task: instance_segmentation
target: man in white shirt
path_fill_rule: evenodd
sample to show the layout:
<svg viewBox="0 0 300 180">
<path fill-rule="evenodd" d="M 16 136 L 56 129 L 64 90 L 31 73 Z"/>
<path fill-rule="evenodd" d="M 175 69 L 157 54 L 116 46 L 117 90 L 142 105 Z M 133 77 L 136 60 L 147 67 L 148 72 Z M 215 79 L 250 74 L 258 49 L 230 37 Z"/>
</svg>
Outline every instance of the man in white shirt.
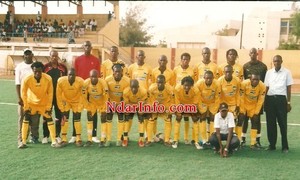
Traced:
<svg viewBox="0 0 300 180">
<path fill-rule="evenodd" d="M 282 153 L 288 153 L 289 148 L 287 138 L 287 113 L 291 111 L 291 86 L 293 83 L 293 79 L 290 71 L 287 69 L 281 66 L 282 62 L 282 57 L 279 55 L 275 55 L 273 59 L 274 68 L 267 71 L 264 83 L 267 87 L 266 92 L 265 107 L 267 126 L 267 133 L 269 144 L 267 150 L 271 151 L 276 149 L 277 133 L 277 127 L 276 122 L 278 122 L 281 134 L 282 148 Z"/>
<path fill-rule="evenodd" d="M 240 142 L 238 138 L 234 133 L 233 135 L 233 130 L 235 126 L 234 116 L 233 113 L 229 112 L 227 104 L 223 102 L 223 103 L 220 104 L 219 111 L 215 116 L 214 119 L 214 125 L 215 131 L 211 136 L 209 139 L 210 144 L 214 147 L 215 147 L 215 152 L 219 152 L 222 158 L 223 157 L 228 157 L 228 153 L 230 152 L 239 146 Z M 223 146 L 222 141 L 226 141 L 226 142 L 225 146 Z"/>
</svg>

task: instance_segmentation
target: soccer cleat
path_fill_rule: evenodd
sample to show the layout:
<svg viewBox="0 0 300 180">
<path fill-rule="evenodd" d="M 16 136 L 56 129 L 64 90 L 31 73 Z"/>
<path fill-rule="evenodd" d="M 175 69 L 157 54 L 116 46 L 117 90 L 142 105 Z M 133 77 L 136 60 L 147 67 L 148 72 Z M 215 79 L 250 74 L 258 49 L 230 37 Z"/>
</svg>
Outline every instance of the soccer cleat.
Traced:
<svg viewBox="0 0 300 180">
<path fill-rule="evenodd" d="M 66 141 L 62 141 L 60 144 L 62 147 L 67 146 L 68 143 Z"/>
<path fill-rule="evenodd" d="M 76 137 L 74 136 L 73 135 L 69 141 L 69 143 L 75 143 L 76 141 Z"/>
<path fill-rule="evenodd" d="M 75 145 L 78 147 L 82 147 L 83 145 L 83 144 L 81 140 L 77 141 L 76 140 Z"/>
<path fill-rule="evenodd" d="M 203 149 L 203 145 L 202 147 L 199 143 L 195 142 L 194 144 L 196 148 L 196 149 L 200 150 Z"/>
<path fill-rule="evenodd" d="M 271 147 L 270 145 L 264 150 L 269 151 L 275 151 L 277 149 L 275 147 Z"/>
<path fill-rule="evenodd" d="M 240 147 L 245 147 L 246 143 L 246 141 L 242 141 L 240 145 Z"/>
<path fill-rule="evenodd" d="M 285 148 L 285 149 L 282 150 L 282 153 L 288 153 L 289 151 L 289 150 Z"/>
<path fill-rule="evenodd" d="M 141 139 L 138 143 L 139 147 L 144 147 L 145 145 L 143 141 Z"/>
<path fill-rule="evenodd" d="M 129 146 L 128 145 L 128 140 L 123 140 L 122 142 L 122 146 L 125 147 Z"/>
<path fill-rule="evenodd" d="M 96 137 L 92 137 L 92 142 L 99 143 L 100 143 L 100 140 Z"/>
<path fill-rule="evenodd" d="M 61 148 L 62 146 L 56 142 L 54 143 L 53 144 L 52 142 L 51 147 L 56 148 Z"/>
<path fill-rule="evenodd" d="M 257 147 L 258 145 L 261 149 L 262 148 L 262 144 L 261 146 L 260 141 L 256 141 Z"/>
<path fill-rule="evenodd" d="M 118 140 L 116 143 L 116 146 L 119 147 L 122 145 L 122 141 Z"/>
<path fill-rule="evenodd" d="M 172 145 L 172 143 L 170 142 L 164 142 L 164 145 L 168 147 L 171 147 Z"/>
<path fill-rule="evenodd" d="M 85 145 L 83 146 L 85 147 L 89 147 L 93 145 L 94 144 L 90 141 L 87 141 Z"/>
<path fill-rule="evenodd" d="M 100 141 L 99 146 L 99 148 L 103 148 L 105 145 L 104 141 Z"/>
<path fill-rule="evenodd" d="M 20 143 L 21 144 L 17 147 L 20 149 L 24 149 L 28 147 L 26 144 Z"/>
<path fill-rule="evenodd" d="M 253 150 L 260 150 L 261 148 L 259 145 L 255 144 L 253 145 L 252 145 L 249 147 Z"/>
<path fill-rule="evenodd" d="M 107 142 L 103 145 L 106 147 L 108 147 L 112 144 L 111 143 L 110 141 L 105 141 Z"/>
<path fill-rule="evenodd" d="M 41 142 L 37 139 L 39 138 L 32 138 L 28 141 L 33 144 L 37 144 Z"/>
<path fill-rule="evenodd" d="M 145 144 L 146 148 L 147 147 L 151 146 L 152 142 L 151 141 L 147 141 Z"/>
<path fill-rule="evenodd" d="M 194 145 L 195 144 L 195 140 L 191 140 L 190 144 Z"/>
<path fill-rule="evenodd" d="M 173 146 L 171 147 L 176 149 L 178 146 L 178 142 L 176 141 L 174 141 L 172 145 Z"/>
<path fill-rule="evenodd" d="M 184 140 L 185 145 L 190 145 L 191 144 L 189 140 L 185 139 L 187 140 Z"/>
<path fill-rule="evenodd" d="M 47 144 L 48 142 L 48 138 L 46 137 L 45 136 L 42 140 L 42 144 Z"/>
<path fill-rule="evenodd" d="M 61 144 L 62 140 L 60 137 L 56 137 L 56 142 L 60 144 Z"/>
</svg>

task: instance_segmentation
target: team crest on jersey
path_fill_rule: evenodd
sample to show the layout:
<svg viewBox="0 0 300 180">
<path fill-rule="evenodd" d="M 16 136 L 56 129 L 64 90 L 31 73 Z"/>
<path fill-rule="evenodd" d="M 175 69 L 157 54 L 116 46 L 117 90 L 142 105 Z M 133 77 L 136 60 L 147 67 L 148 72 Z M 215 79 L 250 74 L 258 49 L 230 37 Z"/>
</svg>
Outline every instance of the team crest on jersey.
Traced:
<svg viewBox="0 0 300 180">
<path fill-rule="evenodd" d="M 115 85 L 114 89 L 115 88 L 116 89 L 120 89 L 122 87 L 119 85 Z"/>
</svg>

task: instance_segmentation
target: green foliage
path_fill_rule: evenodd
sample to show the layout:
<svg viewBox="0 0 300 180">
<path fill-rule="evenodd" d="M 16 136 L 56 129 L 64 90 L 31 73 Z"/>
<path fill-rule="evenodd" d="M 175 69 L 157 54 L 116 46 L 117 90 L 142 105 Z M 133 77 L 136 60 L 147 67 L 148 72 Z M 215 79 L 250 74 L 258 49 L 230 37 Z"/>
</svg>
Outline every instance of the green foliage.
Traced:
<svg viewBox="0 0 300 180">
<path fill-rule="evenodd" d="M 286 42 L 286 41 L 283 40 L 279 42 L 279 46 L 278 46 L 277 50 L 299 50 L 300 48 L 299 44 L 291 40 L 290 40 Z"/>
<path fill-rule="evenodd" d="M 120 46 L 124 46 L 143 47 L 147 47 L 151 46 L 149 43 L 153 36 L 148 34 L 148 31 L 151 27 L 146 26 L 147 19 L 141 17 L 141 15 L 144 10 L 145 9 L 141 6 L 133 6 L 131 5 L 127 11 L 126 14 L 125 18 L 122 18 L 120 25 L 120 37 L 119 35 L 120 41 Z"/>
<path fill-rule="evenodd" d="M 296 38 L 296 43 L 298 43 L 300 36 L 300 14 L 298 11 L 296 12 L 291 15 L 291 19 L 290 22 L 293 28 L 292 29 L 292 33 L 291 31 L 292 35 L 294 35 Z"/>
</svg>

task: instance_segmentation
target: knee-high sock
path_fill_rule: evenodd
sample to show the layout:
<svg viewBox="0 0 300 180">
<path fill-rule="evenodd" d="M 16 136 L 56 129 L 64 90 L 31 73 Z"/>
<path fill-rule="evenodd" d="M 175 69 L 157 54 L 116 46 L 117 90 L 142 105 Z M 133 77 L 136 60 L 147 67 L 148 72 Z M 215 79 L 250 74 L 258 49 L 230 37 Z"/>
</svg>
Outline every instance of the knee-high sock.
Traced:
<svg viewBox="0 0 300 180">
<path fill-rule="evenodd" d="M 101 123 L 101 136 L 100 141 L 104 142 L 106 137 L 107 131 L 107 123 L 105 122 L 103 123 Z"/>
<path fill-rule="evenodd" d="M 78 120 L 74 122 L 75 129 L 76 133 L 76 142 L 81 141 L 81 137 L 82 127 L 80 120 Z"/>
<path fill-rule="evenodd" d="M 130 133 L 132 125 L 132 121 L 134 120 L 130 119 L 128 121 L 128 133 Z"/>
<path fill-rule="evenodd" d="M 144 126 L 144 133 L 148 133 L 146 131 L 147 129 L 147 125 L 149 120 L 148 119 L 144 119 L 144 124 L 143 122 Z"/>
<path fill-rule="evenodd" d="M 129 124 L 129 121 L 125 121 L 124 124 L 124 135 L 123 133 L 124 137 L 123 135 L 124 140 L 128 140 Z"/>
<path fill-rule="evenodd" d="M 87 133 L 88 141 L 92 141 L 92 137 L 93 125 L 93 121 L 87 121 Z"/>
<path fill-rule="evenodd" d="M 184 120 L 184 140 L 188 140 L 189 138 L 189 132 L 190 124 L 189 120 L 185 121 L 187 120 Z"/>
<path fill-rule="evenodd" d="M 250 137 L 251 141 L 250 139 L 250 145 L 254 145 L 256 143 L 257 129 L 251 129 L 250 132 Z"/>
<path fill-rule="evenodd" d="M 239 140 L 241 140 L 242 128 L 242 126 L 236 126 L 236 128 L 235 129 L 237 130 L 235 130 L 238 137 Z"/>
<path fill-rule="evenodd" d="M 62 126 L 61 130 L 62 134 L 62 141 L 67 142 L 67 133 L 69 124 L 68 120 L 67 122 L 66 120 Z"/>
<path fill-rule="evenodd" d="M 56 138 L 55 140 L 56 136 L 56 133 L 55 126 L 53 121 L 49 121 L 51 122 L 47 122 L 48 128 L 49 130 L 52 143 L 52 144 L 56 142 Z"/>
<path fill-rule="evenodd" d="M 23 120 L 22 127 L 21 131 L 22 129 L 22 143 L 25 144 L 26 144 L 28 131 L 29 127 L 29 121 L 27 121 Z"/>
<path fill-rule="evenodd" d="M 174 141 L 177 141 L 178 142 L 180 135 L 180 122 L 176 121 L 175 120 L 174 131 Z"/>
<path fill-rule="evenodd" d="M 155 121 L 156 120 L 149 120 L 147 124 L 147 129 L 146 129 L 148 140 L 148 142 L 151 142 L 153 138 L 153 132 Z"/>
<path fill-rule="evenodd" d="M 193 138 L 195 139 L 192 139 L 196 142 L 195 143 L 199 141 L 199 122 L 197 121 L 198 122 L 193 122 Z"/>
<path fill-rule="evenodd" d="M 165 134 L 164 140 L 165 142 L 169 142 L 170 140 L 172 125 L 172 123 L 170 121 L 166 120 L 164 122 L 164 136 Z"/>
<path fill-rule="evenodd" d="M 205 120 L 199 123 L 199 129 L 202 141 L 203 141 L 203 143 L 207 142 L 207 136 L 206 125 L 206 121 Z"/>
<path fill-rule="evenodd" d="M 139 122 L 138 125 L 138 130 L 140 135 L 139 140 L 140 142 L 142 140 L 143 142 L 144 138 L 143 136 L 145 131 L 144 125 L 144 122 Z"/>
<path fill-rule="evenodd" d="M 157 120 L 158 119 L 154 120 L 153 129 L 153 134 L 156 135 L 157 133 Z"/>
<path fill-rule="evenodd" d="M 111 141 L 112 131 L 112 123 L 113 122 L 109 121 L 107 123 L 106 121 L 107 131 L 107 135 L 106 133 L 107 137 L 107 141 Z"/>
<path fill-rule="evenodd" d="M 210 122 L 210 126 L 209 127 L 210 131 L 209 136 L 210 137 L 214 131 L 214 122 Z"/>
<path fill-rule="evenodd" d="M 121 137 L 124 131 L 124 121 L 122 120 L 123 121 L 118 121 L 117 124 L 117 129 L 118 127 L 117 132 L 117 141 L 120 141 L 121 139 Z"/>
</svg>

